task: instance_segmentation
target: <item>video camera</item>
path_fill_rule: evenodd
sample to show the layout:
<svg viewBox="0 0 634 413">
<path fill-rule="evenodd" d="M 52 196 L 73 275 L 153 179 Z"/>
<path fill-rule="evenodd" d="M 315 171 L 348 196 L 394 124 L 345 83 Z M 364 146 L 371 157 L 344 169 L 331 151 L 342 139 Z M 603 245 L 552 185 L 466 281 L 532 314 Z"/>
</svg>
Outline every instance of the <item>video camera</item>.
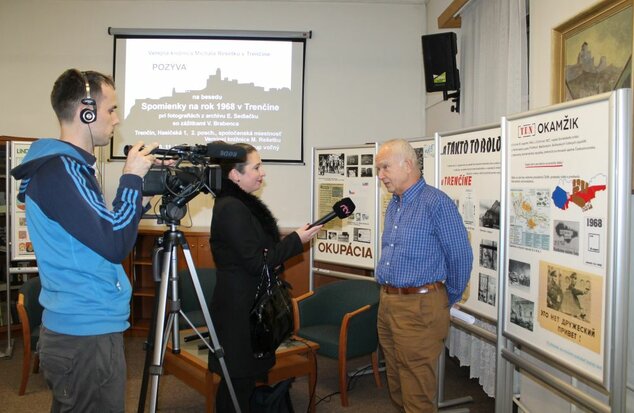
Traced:
<svg viewBox="0 0 634 413">
<path fill-rule="evenodd" d="M 169 221 L 179 220 L 184 216 L 186 204 L 200 193 L 209 193 L 213 195 L 221 189 L 222 174 L 219 162 L 225 161 L 242 162 L 246 160 L 246 149 L 234 145 L 221 143 L 211 143 L 206 145 L 195 145 L 191 146 L 183 145 L 175 146 L 168 149 L 156 148 L 152 152 L 158 159 L 175 160 L 173 165 L 166 165 L 153 166 L 144 177 L 142 192 L 144 196 L 150 196 L 161 195 L 160 218 Z M 127 156 L 132 146 L 127 144 L 124 148 L 124 154 Z"/>
</svg>

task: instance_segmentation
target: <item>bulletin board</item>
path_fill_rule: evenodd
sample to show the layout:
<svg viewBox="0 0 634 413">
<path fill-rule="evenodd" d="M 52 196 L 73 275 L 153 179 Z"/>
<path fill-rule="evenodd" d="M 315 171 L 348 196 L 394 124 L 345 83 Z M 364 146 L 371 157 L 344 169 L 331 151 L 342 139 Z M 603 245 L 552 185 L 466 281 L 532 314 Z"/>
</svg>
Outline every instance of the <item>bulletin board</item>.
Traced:
<svg viewBox="0 0 634 413">
<path fill-rule="evenodd" d="M 16 198 L 19 192 L 20 182 L 12 177 L 10 179 L 10 197 L 11 259 L 16 261 L 31 260 L 35 260 L 35 255 L 31 240 L 26 225 L 26 217 L 25 204 Z M 13 141 L 8 143 L 10 144 L 10 170 L 19 165 L 27 154 L 32 142 Z"/>
<path fill-rule="evenodd" d="M 611 343 L 612 303 L 615 281 L 619 276 L 616 249 L 628 228 L 622 228 L 616 217 L 621 216 L 620 209 L 628 206 L 617 200 L 624 175 L 617 175 L 616 148 L 620 140 L 629 139 L 629 129 L 628 116 L 616 116 L 622 110 L 616 92 L 566 105 L 560 105 L 503 119 L 503 138 L 506 143 L 505 155 L 509 170 L 505 177 L 506 229 L 504 237 L 507 273 L 504 278 L 505 304 L 504 335 L 521 343 L 586 378 L 609 388 L 608 370 Z M 518 284 L 512 277 L 513 268 L 521 268 L 528 281 Z"/>
<path fill-rule="evenodd" d="M 460 308 L 492 321 L 497 321 L 498 296 L 497 292 L 499 272 L 498 263 L 498 255 L 500 231 L 501 137 L 501 127 L 497 124 L 457 131 L 437 134 L 439 171 L 438 187 L 454 201 L 460 213 L 467 232 L 473 253 L 473 262 L 470 280 L 459 303 Z"/>
<path fill-rule="evenodd" d="M 374 162 L 378 145 L 367 145 L 313 149 L 313 215 L 314 221 L 332 212 L 333 204 L 343 198 L 349 197 L 355 205 L 355 210 L 348 218 L 342 219 L 335 218 L 325 225 L 313 241 L 313 260 L 364 269 L 374 270 L 376 261 L 377 227 L 377 197 L 378 193 Z"/>
</svg>

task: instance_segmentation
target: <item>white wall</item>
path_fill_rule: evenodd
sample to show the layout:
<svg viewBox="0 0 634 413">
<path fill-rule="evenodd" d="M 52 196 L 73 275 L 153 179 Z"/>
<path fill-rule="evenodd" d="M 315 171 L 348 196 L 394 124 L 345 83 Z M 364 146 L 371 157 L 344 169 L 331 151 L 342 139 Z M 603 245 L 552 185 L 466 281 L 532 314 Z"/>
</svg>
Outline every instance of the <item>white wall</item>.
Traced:
<svg viewBox="0 0 634 413">
<path fill-rule="evenodd" d="M 600 0 L 528 0 L 530 5 L 529 74 L 529 94 L 530 98 L 529 107 L 533 109 L 550 105 L 551 101 L 552 75 L 552 29 L 566 21 L 580 12 L 600 2 Z M 431 93 L 426 95 L 426 121 L 425 130 L 426 136 L 432 136 L 434 132 L 461 129 L 461 116 L 450 111 L 450 103 L 442 101 L 442 93 Z M 428 33 L 448 31 L 444 29 L 438 29 L 437 18 L 452 2 L 452 0 L 429 0 L 427 7 L 427 23 Z M 460 48 L 460 29 L 448 29 L 457 33 L 459 50 Z M 460 50 L 458 56 L 458 66 L 460 67 L 459 57 Z"/>
<path fill-rule="evenodd" d="M 0 0 L 0 135 L 43 137 L 58 137 L 58 126 L 49 102 L 50 89 L 56 77 L 69 67 L 112 73 L 113 39 L 107 32 L 108 27 L 129 28 L 169 28 L 313 31 L 313 37 L 307 43 L 305 83 L 304 166 L 270 165 L 264 167 L 268 174 L 262 196 L 279 220 L 281 227 L 298 226 L 310 220 L 310 178 L 311 148 L 365 143 L 397 137 L 420 137 L 424 132 L 424 90 L 422 71 L 421 35 L 425 33 L 425 0 L 376 0 L 369 2 L 323 1 L 240 1 L 46 0 Z M 212 202 L 209 195 L 200 195 L 189 204 L 195 225 L 208 226 L 210 221 Z M 112 198 L 122 165 L 119 161 L 106 164 L 105 191 L 108 199 Z"/>
<path fill-rule="evenodd" d="M 530 100 L 529 105 L 530 109 L 538 108 L 552 104 L 551 100 L 553 55 L 552 44 L 552 30 L 584 10 L 590 8 L 601 1 L 595 0 L 530 0 L 530 17 L 529 62 L 529 92 Z"/>
</svg>

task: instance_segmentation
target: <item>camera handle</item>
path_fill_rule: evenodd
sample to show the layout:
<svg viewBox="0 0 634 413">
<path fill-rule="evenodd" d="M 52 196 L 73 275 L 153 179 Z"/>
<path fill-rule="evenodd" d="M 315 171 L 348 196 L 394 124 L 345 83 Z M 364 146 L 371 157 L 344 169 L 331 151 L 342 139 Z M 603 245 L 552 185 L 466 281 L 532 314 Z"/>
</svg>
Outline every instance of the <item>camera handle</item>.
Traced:
<svg viewBox="0 0 634 413">
<path fill-rule="evenodd" d="M 184 319 L 218 360 L 232 400 L 236 413 L 241 413 L 240 409 L 224 358 L 224 352 L 217 337 L 194 264 L 190 249 L 183 233 L 177 230 L 175 224 L 171 224 L 170 229 L 163 234 L 163 246 L 155 249 L 153 253 L 153 263 L 159 263 L 158 257 L 162 255 L 160 279 L 155 279 L 156 284 L 160 283 L 158 294 L 158 298 L 155 303 L 153 324 L 150 329 L 146 346 L 146 357 L 138 409 L 138 413 L 143 413 L 145 406 L 145 396 L 147 392 L 147 380 L 151 380 L 151 389 L 150 412 L 155 413 L 157 408 L 159 379 L 163 372 L 163 360 L 171 332 L 172 334 L 172 353 L 180 354 L 179 317 Z M 178 291 L 177 250 L 181 246 L 192 282 L 205 322 L 211 341 L 211 345 L 202 334 L 192 323 L 182 311 Z M 171 298 L 168 310 L 168 287 L 171 287 Z M 151 361 L 149 355 L 152 350 Z"/>
</svg>

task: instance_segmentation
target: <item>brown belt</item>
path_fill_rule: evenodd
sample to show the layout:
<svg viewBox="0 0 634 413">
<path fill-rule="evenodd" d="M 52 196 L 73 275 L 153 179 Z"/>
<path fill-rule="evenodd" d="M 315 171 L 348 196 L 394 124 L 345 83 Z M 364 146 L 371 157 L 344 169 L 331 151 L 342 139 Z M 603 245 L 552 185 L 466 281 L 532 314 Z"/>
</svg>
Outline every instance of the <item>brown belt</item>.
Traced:
<svg viewBox="0 0 634 413">
<path fill-rule="evenodd" d="M 388 294 L 397 294 L 401 295 L 414 294 L 425 294 L 431 291 L 436 290 L 440 290 L 445 287 L 443 282 L 438 281 L 438 282 L 427 284 L 422 286 L 414 287 L 404 287 L 400 288 L 387 285 L 381 285 L 383 291 Z"/>
</svg>

